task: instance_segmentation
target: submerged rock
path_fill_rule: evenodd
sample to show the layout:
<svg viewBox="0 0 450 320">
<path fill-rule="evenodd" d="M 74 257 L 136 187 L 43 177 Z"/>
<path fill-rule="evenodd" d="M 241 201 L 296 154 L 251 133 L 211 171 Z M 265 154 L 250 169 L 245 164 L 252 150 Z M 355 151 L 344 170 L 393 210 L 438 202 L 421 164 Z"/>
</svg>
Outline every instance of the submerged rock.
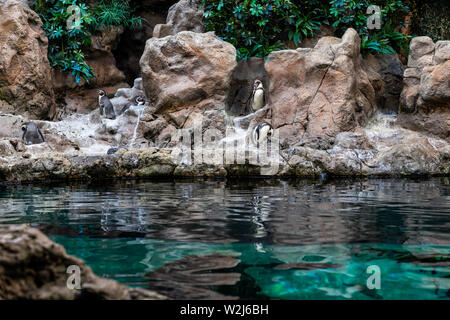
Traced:
<svg viewBox="0 0 450 320">
<path fill-rule="evenodd" d="M 112 155 L 106 155 L 108 148 L 104 149 L 98 156 L 86 155 L 81 151 L 79 156 L 75 156 L 71 153 L 60 153 L 47 150 L 49 143 L 33 146 L 24 146 L 25 151 L 21 152 L 19 156 L 4 156 L 7 161 L 0 163 L 0 182 L 64 180 L 69 179 L 89 179 L 158 177 L 215 176 L 255 176 L 259 175 L 315 177 L 324 174 L 328 176 L 369 176 L 450 175 L 450 145 L 444 140 L 432 138 L 420 133 L 407 130 L 395 125 L 395 116 L 378 115 L 375 120 L 356 132 L 347 132 L 339 134 L 333 147 L 326 150 L 320 150 L 307 147 L 297 147 L 272 152 L 265 158 L 265 162 L 258 162 L 263 154 L 253 147 L 246 150 L 244 162 L 230 162 L 224 149 L 208 148 L 199 153 L 192 149 L 158 148 L 154 147 L 128 151 L 124 150 Z M 202 162 L 192 161 L 197 158 Z"/>
<path fill-rule="evenodd" d="M 0 226 L 0 299 L 19 299 L 48 300 L 101 299 L 126 300 L 148 299 L 155 300 L 165 299 L 167 298 L 152 291 L 136 288 L 129 288 L 115 281 L 97 277 L 83 261 L 67 254 L 63 247 L 53 242 L 37 229 L 21 225 L 14 226 Z M 70 289 L 67 284 L 72 283 L 69 279 L 72 273 L 67 271 L 70 266 L 76 266 L 80 271 L 80 289 Z"/>
</svg>

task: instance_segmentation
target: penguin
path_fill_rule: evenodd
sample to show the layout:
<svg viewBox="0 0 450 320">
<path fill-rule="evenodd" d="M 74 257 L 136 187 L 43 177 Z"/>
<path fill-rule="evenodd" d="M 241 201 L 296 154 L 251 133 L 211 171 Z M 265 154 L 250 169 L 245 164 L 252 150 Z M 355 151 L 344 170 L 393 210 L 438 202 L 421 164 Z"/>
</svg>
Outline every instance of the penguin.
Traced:
<svg viewBox="0 0 450 320">
<path fill-rule="evenodd" d="M 128 149 L 124 147 L 116 147 L 108 149 L 107 154 L 108 155 L 112 155 L 116 153 L 120 150 L 122 149 L 126 151 L 128 151 Z"/>
<path fill-rule="evenodd" d="M 27 122 L 22 125 L 22 129 L 23 133 L 22 140 L 24 140 L 28 146 L 29 145 L 44 143 L 45 141 L 44 137 L 42 133 L 38 127 L 34 122 Z"/>
<path fill-rule="evenodd" d="M 254 83 L 253 90 L 251 98 L 251 108 L 253 112 L 254 112 L 264 107 L 265 103 L 265 92 L 263 84 L 260 80 L 256 79 Z"/>
<path fill-rule="evenodd" d="M 105 91 L 101 90 L 98 90 L 99 98 L 100 115 L 105 115 L 109 119 L 116 119 L 116 116 L 113 105 L 107 96 Z"/>
<path fill-rule="evenodd" d="M 145 97 L 141 96 L 137 96 L 134 103 L 130 102 L 125 105 L 119 113 L 119 116 L 126 112 L 131 106 L 135 105 L 140 106 L 145 104 L 146 102 Z"/>
<path fill-rule="evenodd" d="M 261 122 L 255 126 L 252 132 L 251 138 L 254 145 L 258 147 L 261 142 L 269 136 L 273 134 L 273 128 L 269 123 L 265 122 Z"/>
</svg>

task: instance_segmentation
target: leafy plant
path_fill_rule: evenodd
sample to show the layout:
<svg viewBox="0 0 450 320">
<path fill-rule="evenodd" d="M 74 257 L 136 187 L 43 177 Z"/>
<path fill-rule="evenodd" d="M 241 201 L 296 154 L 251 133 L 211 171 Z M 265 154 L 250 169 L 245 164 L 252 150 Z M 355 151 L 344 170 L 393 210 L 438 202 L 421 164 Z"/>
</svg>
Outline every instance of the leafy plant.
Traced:
<svg viewBox="0 0 450 320">
<path fill-rule="evenodd" d="M 363 53 L 371 52 L 392 53 L 394 49 L 407 51 L 409 39 L 395 29 L 401 24 L 403 17 L 409 10 L 400 0 L 316 0 L 309 1 L 292 0 L 203 0 L 205 24 L 207 30 L 213 31 L 224 40 L 230 42 L 236 47 L 239 59 L 254 56 L 262 57 L 275 50 L 286 48 L 285 40 L 292 40 L 296 46 L 305 38 L 313 37 L 322 24 L 331 25 L 339 37 L 350 27 L 355 28 L 361 37 Z M 368 14 L 366 8 L 370 5 L 377 5 L 381 7 L 382 30 L 368 30 L 367 25 Z"/>
<path fill-rule="evenodd" d="M 205 24 L 207 30 L 213 31 L 224 40 L 230 42 L 236 47 L 239 59 L 252 56 L 263 57 L 272 51 L 284 48 L 283 40 L 291 40 L 298 44 L 304 37 L 314 35 L 314 31 L 318 29 L 324 16 L 320 9 L 320 1 L 276 0 L 234 0 L 230 1 L 220 0 L 203 0 Z"/>
<path fill-rule="evenodd" d="M 333 27 L 335 27 L 338 35 L 343 34 L 347 28 L 351 27 L 356 29 L 362 39 L 361 48 L 363 54 L 370 52 L 379 53 L 390 54 L 394 52 L 394 48 L 398 50 L 402 50 L 407 53 L 410 37 L 404 35 L 396 29 L 402 25 L 404 16 L 409 12 L 409 8 L 403 4 L 402 0 L 331 0 L 329 10 L 334 20 Z M 380 7 L 381 11 L 381 29 L 368 30 L 367 23 L 368 18 L 367 9 L 370 5 L 376 5 Z"/>
<path fill-rule="evenodd" d="M 131 8 L 127 0 L 102 0 L 96 7 L 92 8 L 88 7 L 83 1 L 73 0 L 37 0 L 34 5 L 33 9 L 38 13 L 43 23 L 43 27 L 49 40 L 48 57 L 52 68 L 58 68 L 65 72 L 71 72 L 78 84 L 82 78 L 87 82 L 94 77 L 94 71 L 87 63 L 85 59 L 85 52 L 90 47 L 92 33 L 106 26 L 115 25 L 124 25 L 130 27 L 136 27 L 142 25 L 142 19 L 138 17 L 133 17 Z M 73 20 L 74 11 L 68 9 L 72 6 L 77 6 L 79 9 L 79 19 Z M 73 28 L 68 28 L 68 21 L 72 21 Z"/>
</svg>

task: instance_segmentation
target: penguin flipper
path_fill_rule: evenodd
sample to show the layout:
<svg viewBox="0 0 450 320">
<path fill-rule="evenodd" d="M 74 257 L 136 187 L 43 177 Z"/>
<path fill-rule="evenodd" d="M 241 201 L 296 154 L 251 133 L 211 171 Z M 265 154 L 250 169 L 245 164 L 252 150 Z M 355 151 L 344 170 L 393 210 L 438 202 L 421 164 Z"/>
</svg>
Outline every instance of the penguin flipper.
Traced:
<svg viewBox="0 0 450 320">
<path fill-rule="evenodd" d="M 42 140 L 42 142 L 46 142 L 46 141 L 40 129 L 38 127 L 37 129 L 38 133 Z"/>
</svg>

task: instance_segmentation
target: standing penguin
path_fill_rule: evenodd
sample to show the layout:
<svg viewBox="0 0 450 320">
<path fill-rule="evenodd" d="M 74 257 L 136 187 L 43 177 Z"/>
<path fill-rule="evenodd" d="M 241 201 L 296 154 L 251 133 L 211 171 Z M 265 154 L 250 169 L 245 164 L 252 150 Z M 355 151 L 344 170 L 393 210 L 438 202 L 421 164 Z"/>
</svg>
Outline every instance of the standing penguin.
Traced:
<svg viewBox="0 0 450 320">
<path fill-rule="evenodd" d="M 105 116 L 109 119 L 116 119 L 116 116 L 113 105 L 107 96 L 105 91 L 101 90 L 98 90 L 99 98 L 100 115 L 103 115 L 105 112 Z"/>
<path fill-rule="evenodd" d="M 35 123 L 33 122 L 27 122 L 22 125 L 22 129 L 23 133 L 22 140 L 24 140 L 25 141 L 27 145 L 38 144 L 45 142 L 45 140 L 42 133 Z"/>
<path fill-rule="evenodd" d="M 273 134 L 273 128 L 269 123 L 265 122 L 261 122 L 255 126 L 252 132 L 251 138 L 254 145 L 256 145 L 259 149 L 259 144 L 265 139 L 269 136 Z"/>
<path fill-rule="evenodd" d="M 140 106 L 145 104 L 146 102 L 145 97 L 141 96 L 137 96 L 134 103 L 130 102 L 125 105 L 119 113 L 119 116 L 126 112 L 131 106 L 135 105 Z"/>
<path fill-rule="evenodd" d="M 256 79 L 254 83 L 253 90 L 251 98 L 251 108 L 253 112 L 254 112 L 264 107 L 265 103 L 265 92 L 263 84 L 260 80 Z"/>
</svg>

